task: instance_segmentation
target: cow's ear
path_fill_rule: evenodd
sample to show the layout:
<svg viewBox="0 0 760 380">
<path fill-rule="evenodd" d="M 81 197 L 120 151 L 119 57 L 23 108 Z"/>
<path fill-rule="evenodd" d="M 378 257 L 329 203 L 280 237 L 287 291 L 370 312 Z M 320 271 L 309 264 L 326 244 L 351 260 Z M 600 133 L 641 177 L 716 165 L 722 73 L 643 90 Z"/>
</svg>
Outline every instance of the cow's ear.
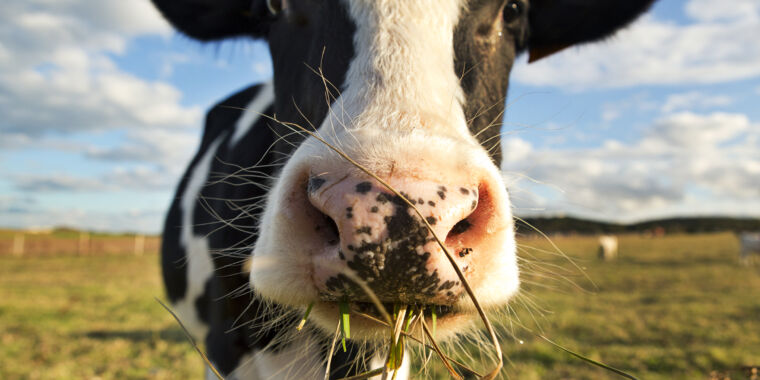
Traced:
<svg viewBox="0 0 760 380">
<path fill-rule="evenodd" d="M 245 36 L 262 37 L 267 33 L 268 25 L 272 19 L 272 12 L 268 9 L 267 0 L 151 0 L 169 22 L 181 32 L 193 38 L 203 41 L 209 41 L 238 36 Z"/>
<path fill-rule="evenodd" d="M 528 45 L 530 63 L 572 45 L 602 39 L 631 22 L 648 9 L 655 0 L 532 0 L 530 6 L 529 17 L 530 31 Z"/>
</svg>

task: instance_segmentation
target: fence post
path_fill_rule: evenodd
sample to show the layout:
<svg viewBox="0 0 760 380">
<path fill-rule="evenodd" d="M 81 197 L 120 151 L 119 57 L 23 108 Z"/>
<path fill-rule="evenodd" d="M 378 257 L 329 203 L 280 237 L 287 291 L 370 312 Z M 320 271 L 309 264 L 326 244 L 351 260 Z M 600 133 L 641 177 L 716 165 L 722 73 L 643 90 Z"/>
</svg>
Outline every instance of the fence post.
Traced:
<svg viewBox="0 0 760 380">
<path fill-rule="evenodd" d="M 23 232 L 19 232 L 21 233 L 16 233 L 14 236 L 12 250 L 12 254 L 15 256 L 21 256 L 24 254 L 25 242 L 25 236 Z"/>
<path fill-rule="evenodd" d="M 139 256 L 143 255 L 145 246 L 145 236 L 141 234 L 137 234 L 135 235 L 134 244 L 134 254 L 138 256 Z"/>
</svg>

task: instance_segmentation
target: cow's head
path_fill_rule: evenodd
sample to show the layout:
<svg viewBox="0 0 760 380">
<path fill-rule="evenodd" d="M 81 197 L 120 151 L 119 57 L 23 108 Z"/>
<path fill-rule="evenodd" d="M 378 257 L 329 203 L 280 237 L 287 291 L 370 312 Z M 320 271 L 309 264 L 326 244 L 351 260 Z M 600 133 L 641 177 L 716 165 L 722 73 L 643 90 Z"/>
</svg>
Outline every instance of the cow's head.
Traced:
<svg viewBox="0 0 760 380">
<path fill-rule="evenodd" d="M 274 148 L 289 157 L 269 193 L 253 255 L 251 281 L 256 293 L 276 303 L 302 307 L 315 302 L 314 321 L 327 331 L 334 331 L 338 313 L 336 301 L 347 300 L 360 309 L 367 308 L 368 296 L 345 272 L 357 275 L 383 302 L 435 307 L 439 314 L 438 329 L 443 335 L 460 329 L 474 313 L 458 276 L 423 222 L 423 217 L 440 237 L 484 306 L 503 306 L 519 287 L 512 216 L 508 195 L 497 165 L 501 158 L 499 135 L 510 71 L 516 55 L 528 50 L 534 59 L 573 44 L 599 39 L 632 20 L 649 6 L 649 0 L 153 0 L 176 27 L 191 37 L 206 41 L 235 36 L 261 37 L 268 40 L 273 60 L 277 119 L 317 129 L 319 136 L 402 193 L 423 215 L 421 219 L 409 204 L 378 181 L 316 139 L 273 122 L 283 138 Z M 382 335 L 379 325 L 354 319 L 354 335 L 364 339 Z"/>
</svg>

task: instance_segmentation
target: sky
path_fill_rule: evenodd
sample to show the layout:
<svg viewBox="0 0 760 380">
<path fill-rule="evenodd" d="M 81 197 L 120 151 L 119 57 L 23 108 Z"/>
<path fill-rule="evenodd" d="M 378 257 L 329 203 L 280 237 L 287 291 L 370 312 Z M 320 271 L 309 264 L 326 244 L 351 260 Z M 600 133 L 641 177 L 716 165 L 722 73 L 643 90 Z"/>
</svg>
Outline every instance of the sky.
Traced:
<svg viewBox="0 0 760 380">
<path fill-rule="evenodd" d="M 520 56 L 512 74 L 503 129 L 504 172 L 517 215 L 572 215 L 624 223 L 669 216 L 725 216 L 760 217 L 760 42 L 760 0 L 739 0 L 718 4 L 710 0 L 660 0 L 649 14 L 608 40 L 568 49 L 530 65 Z M 66 226 L 104 231 L 132 231 L 158 233 L 176 184 L 198 144 L 205 109 L 240 88 L 271 78 L 272 70 L 265 43 L 244 39 L 204 45 L 175 33 L 146 0 L 3 0 L 0 9 L 0 227 L 35 228 Z"/>
</svg>

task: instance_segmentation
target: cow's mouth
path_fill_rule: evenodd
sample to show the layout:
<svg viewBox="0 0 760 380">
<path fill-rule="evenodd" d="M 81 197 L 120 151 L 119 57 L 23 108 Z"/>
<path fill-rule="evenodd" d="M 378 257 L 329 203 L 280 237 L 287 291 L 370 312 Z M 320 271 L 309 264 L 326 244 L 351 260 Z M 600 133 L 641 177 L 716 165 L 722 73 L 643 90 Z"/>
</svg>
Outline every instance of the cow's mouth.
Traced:
<svg viewBox="0 0 760 380">
<path fill-rule="evenodd" d="M 344 304 L 332 301 L 318 301 L 307 318 L 326 337 L 333 337 L 337 335 L 336 329 L 341 329 L 344 321 L 348 320 L 350 328 L 350 336 L 345 337 L 352 341 L 384 345 L 388 337 L 400 323 L 403 327 L 402 333 L 418 343 L 429 338 L 439 341 L 448 340 L 470 328 L 477 318 L 477 314 L 466 307 L 461 307 L 457 304 L 449 305 L 438 305 L 417 303 L 407 304 L 388 302 L 381 302 L 388 313 L 387 317 L 380 312 L 374 303 L 361 301 L 350 301 Z M 348 318 L 341 313 L 348 306 Z M 405 307 L 406 313 L 401 312 Z"/>
<path fill-rule="evenodd" d="M 437 318 L 445 317 L 456 313 L 453 307 L 444 305 L 435 305 L 430 304 L 426 305 L 407 305 L 408 310 L 412 310 L 418 314 L 421 309 L 427 318 L 432 315 L 436 315 Z M 382 316 L 376 305 L 370 302 L 352 302 L 350 305 L 352 311 L 368 315 L 377 318 L 382 318 Z M 390 315 L 400 306 L 397 304 L 383 303 L 385 309 Z"/>
<path fill-rule="evenodd" d="M 381 334 L 378 336 L 386 336 L 383 332 L 392 327 L 399 315 L 399 310 L 405 306 L 406 310 L 407 322 L 411 318 L 414 322 L 411 329 L 415 331 L 414 335 L 422 334 L 422 329 L 418 322 L 420 315 L 424 315 L 424 320 L 431 332 L 436 330 L 435 325 L 449 324 L 447 322 L 459 319 L 458 317 L 464 317 L 467 313 L 452 306 L 429 304 L 418 304 L 408 305 L 404 304 L 383 302 L 382 305 L 391 321 L 390 325 L 387 319 L 374 303 L 370 302 L 348 302 L 350 318 L 352 325 L 358 322 L 357 328 L 366 329 L 364 333 L 377 334 Z M 335 302 L 329 302 L 336 311 L 340 308 L 339 303 Z"/>
</svg>

